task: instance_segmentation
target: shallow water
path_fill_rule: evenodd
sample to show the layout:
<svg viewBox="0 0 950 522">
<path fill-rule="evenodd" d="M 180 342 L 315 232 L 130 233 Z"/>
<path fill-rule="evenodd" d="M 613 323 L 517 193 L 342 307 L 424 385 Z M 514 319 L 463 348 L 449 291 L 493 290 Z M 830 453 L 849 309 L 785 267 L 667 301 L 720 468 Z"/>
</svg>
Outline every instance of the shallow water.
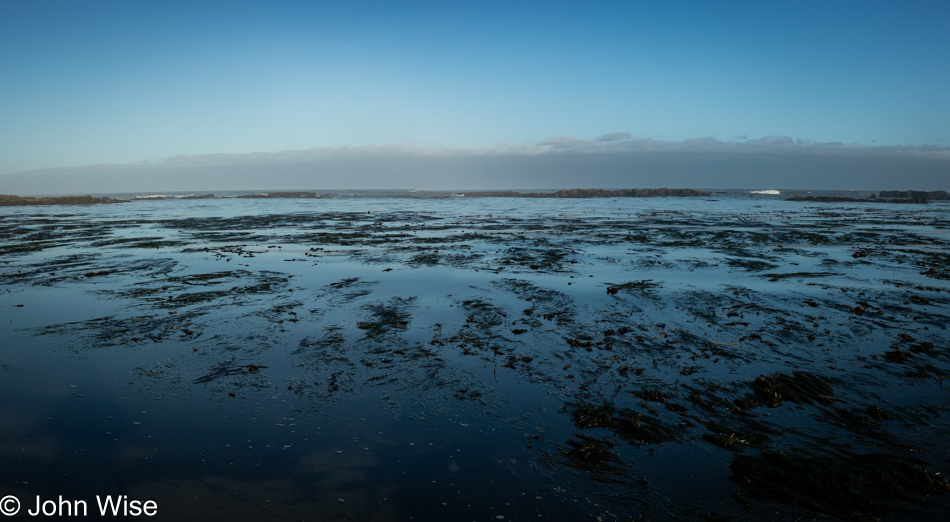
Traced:
<svg viewBox="0 0 950 522">
<path fill-rule="evenodd" d="M 0 485 L 27 505 L 36 497 L 90 500 L 108 494 L 156 500 L 160 518 L 412 520 L 594 520 L 723 518 L 780 520 L 885 517 L 901 520 L 940 519 L 950 508 L 943 477 L 950 469 L 947 324 L 950 313 L 950 206 L 787 203 L 781 196 L 724 193 L 705 198 L 551 199 L 379 197 L 300 199 L 153 200 L 106 206 L 0 208 L 0 416 Z M 835 475 L 844 492 L 827 498 L 794 481 L 801 475 Z M 762 476 L 777 476 L 792 486 L 781 489 Z"/>
</svg>

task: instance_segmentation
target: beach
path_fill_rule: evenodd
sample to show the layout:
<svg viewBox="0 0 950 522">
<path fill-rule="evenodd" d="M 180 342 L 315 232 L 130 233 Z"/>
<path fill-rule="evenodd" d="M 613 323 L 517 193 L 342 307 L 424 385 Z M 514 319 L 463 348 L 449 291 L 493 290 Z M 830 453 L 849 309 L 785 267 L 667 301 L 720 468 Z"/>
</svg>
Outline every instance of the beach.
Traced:
<svg viewBox="0 0 950 522">
<path fill-rule="evenodd" d="M 707 191 L 688 197 L 517 198 L 415 193 L 345 193 L 295 198 L 108 195 L 132 202 L 108 205 L 0 208 L 0 416 L 0 479 L 21 500 L 62 496 L 94 504 L 97 495 L 126 495 L 138 501 L 154 500 L 158 519 L 224 517 L 235 520 L 477 520 L 850 519 L 938 520 L 950 510 L 950 381 L 950 202 L 787 201 L 787 191 Z M 802 192 L 799 197 L 853 197 Z"/>
</svg>

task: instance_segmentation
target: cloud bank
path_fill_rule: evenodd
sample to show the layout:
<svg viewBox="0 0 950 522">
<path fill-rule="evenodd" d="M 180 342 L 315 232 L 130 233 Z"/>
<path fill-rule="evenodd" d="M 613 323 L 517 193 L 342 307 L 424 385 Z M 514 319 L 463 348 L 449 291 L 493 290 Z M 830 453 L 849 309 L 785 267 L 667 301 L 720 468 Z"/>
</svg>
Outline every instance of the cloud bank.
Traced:
<svg viewBox="0 0 950 522">
<path fill-rule="evenodd" d="M 950 147 L 924 146 L 877 146 L 809 141 L 780 136 L 722 141 L 712 138 L 698 138 L 677 142 L 635 139 L 627 132 L 616 132 L 588 139 L 560 136 L 539 141 L 480 148 L 460 148 L 408 145 L 343 147 L 240 154 L 181 155 L 153 162 L 96 165 L 28 171 L 0 176 L 0 193 L 26 195 L 164 191 L 403 188 L 443 190 L 594 188 L 711 188 L 861 189 L 866 190 L 901 189 L 950 190 Z"/>
</svg>

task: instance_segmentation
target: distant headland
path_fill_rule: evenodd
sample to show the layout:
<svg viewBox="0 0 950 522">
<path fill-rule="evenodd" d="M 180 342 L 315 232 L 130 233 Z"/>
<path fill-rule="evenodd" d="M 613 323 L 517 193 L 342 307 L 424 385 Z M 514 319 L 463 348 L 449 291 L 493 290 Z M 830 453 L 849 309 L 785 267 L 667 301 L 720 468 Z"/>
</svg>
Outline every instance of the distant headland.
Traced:
<svg viewBox="0 0 950 522">
<path fill-rule="evenodd" d="M 102 204 L 123 203 L 128 201 L 126 200 L 116 199 L 108 197 L 101 197 L 97 198 L 90 195 L 76 196 L 46 197 L 23 197 L 12 195 L 0 195 L 0 206 L 20 206 L 43 205 L 81 205 Z"/>
</svg>

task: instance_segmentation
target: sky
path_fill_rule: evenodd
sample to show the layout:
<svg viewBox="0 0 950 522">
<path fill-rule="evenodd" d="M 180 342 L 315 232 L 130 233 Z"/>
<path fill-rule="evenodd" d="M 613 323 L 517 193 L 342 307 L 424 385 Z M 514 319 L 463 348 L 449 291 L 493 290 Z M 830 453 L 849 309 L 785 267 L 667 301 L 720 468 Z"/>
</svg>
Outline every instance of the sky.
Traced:
<svg viewBox="0 0 950 522">
<path fill-rule="evenodd" d="M 119 190 L 173 190 L 246 188 L 241 183 L 264 188 L 561 188 L 594 184 L 607 187 L 695 186 L 712 188 L 811 185 L 817 188 L 950 188 L 950 1 L 681 1 L 677 2 L 355 1 L 0 0 L 0 193 L 43 193 L 52 181 L 100 192 L 104 182 Z"/>
</svg>

